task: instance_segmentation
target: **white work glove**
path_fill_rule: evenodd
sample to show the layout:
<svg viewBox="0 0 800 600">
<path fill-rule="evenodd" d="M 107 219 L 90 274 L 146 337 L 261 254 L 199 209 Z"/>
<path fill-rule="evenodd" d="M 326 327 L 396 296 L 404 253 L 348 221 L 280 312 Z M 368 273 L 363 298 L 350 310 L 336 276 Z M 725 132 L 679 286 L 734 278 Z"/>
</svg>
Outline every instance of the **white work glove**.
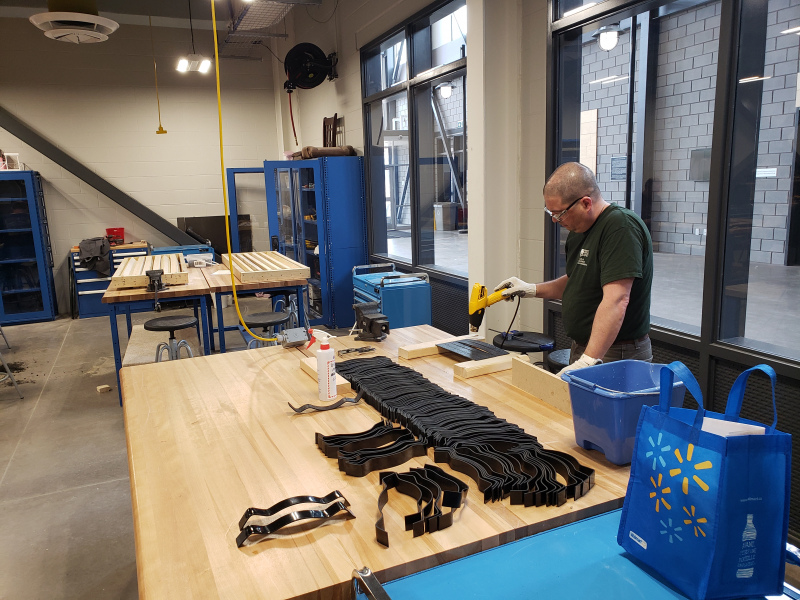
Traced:
<svg viewBox="0 0 800 600">
<path fill-rule="evenodd" d="M 561 370 L 557 374 L 559 377 L 565 373 L 575 370 L 597 365 L 602 364 L 602 360 L 593 358 L 583 353 L 580 358 L 574 362 L 568 365 Z"/>
<path fill-rule="evenodd" d="M 498 284 L 494 289 L 495 292 L 503 289 L 502 296 L 510 301 L 514 296 L 527 297 L 536 297 L 536 285 L 531 283 L 527 283 L 516 277 L 511 277 Z"/>
</svg>

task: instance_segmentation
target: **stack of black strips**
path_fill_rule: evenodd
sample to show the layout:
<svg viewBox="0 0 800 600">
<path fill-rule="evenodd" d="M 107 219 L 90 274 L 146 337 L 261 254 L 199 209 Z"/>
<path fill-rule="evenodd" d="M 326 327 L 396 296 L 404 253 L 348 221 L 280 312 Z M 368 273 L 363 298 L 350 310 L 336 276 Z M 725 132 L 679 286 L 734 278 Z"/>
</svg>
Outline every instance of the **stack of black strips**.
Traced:
<svg viewBox="0 0 800 600">
<path fill-rule="evenodd" d="M 388 420 L 399 423 L 419 438 L 419 442 L 434 449 L 434 461 L 447 463 L 455 470 L 465 473 L 477 482 L 486 502 L 510 497 L 510 503 L 528 506 L 561 505 L 569 498 L 576 500 L 587 493 L 594 484 L 594 470 L 582 465 L 568 454 L 543 448 L 536 438 L 515 425 L 499 418 L 486 408 L 447 392 L 412 369 L 398 364 L 385 356 L 346 361 L 337 366 L 337 372 L 347 379 L 356 391 Z"/>
<path fill-rule="evenodd" d="M 413 468 L 407 473 L 381 472 L 379 476 L 383 488 L 378 500 L 379 518 L 376 524 L 376 538 L 379 543 L 387 547 L 389 546 L 388 534 L 384 524 L 383 509 L 388 501 L 388 491 L 393 488 L 417 501 L 418 511 L 405 516 L 405 531 L 412 530 L 415 538 L 426 532 L 433 532 L 445 529 L 452 525 L 454 512 L 466 501 L 468 487 L 464 482 L 430 463 L 423 468 Z M 452 509 L 447 512 L 442 511 L 443 506 Z"/>
<path fill-rule="evenodd" d="M 362 477 L 373 471 L 395 467 L 414 458 L 426 455 L 426 446 L 424 440 L 417 440 L 409 430 L 403 427 L 393 427 L 388 421 L 384 421 L 361 433 L 326 436 L 316 433 L 316 444 L 328 458 L 337 458 L 339 469 L 349 475 L 357 477 Z"/>
</svg>

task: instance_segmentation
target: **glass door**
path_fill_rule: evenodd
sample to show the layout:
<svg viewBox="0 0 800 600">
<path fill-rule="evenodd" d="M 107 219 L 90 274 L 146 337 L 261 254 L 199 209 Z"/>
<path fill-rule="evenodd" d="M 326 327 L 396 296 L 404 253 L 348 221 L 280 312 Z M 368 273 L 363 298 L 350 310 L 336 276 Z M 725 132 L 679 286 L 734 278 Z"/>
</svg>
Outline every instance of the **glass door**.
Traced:
<svg viewBox="0 0 800 600">
<path fill-rule="evenodd" d="M 308 299 L 309 315 L 311 319 L 323 317 L 323 310 L 320 259 L 320 255 L 324 250 L 320 248 L 320 237 L 318 232 L 317 191 L 314 169 L 313 167 L 303 167 L 294 171 L 295 183 L 298 199 L 298 217 L 297 221 L 299 236 L 302 241 L 303 263 L 309 267 L 310 273 L 308 292 Z"/>
<path fill-rule="evenodd" d="M 278 250 L 283 254 L 294 260 L 302 261 L 298 255 L 293 222 L 293 202 L 291 184 L 291 170 L 287 169 L 281 169 L 276 171 L 277 217 L 279 233 L 279 245 Z"/>
<path fill-rule="evenodd" d="M 27 188 L 32 184 L 24 179 L 0 180 L 0 289 L 2 293 L 2 315 L 6 322 L 15 322 L 14 315 L 36 316 L 30 313 L 43 313 L 45 309 L 41 278 L 37 256 L 38 221 L 35 210 L 35 202 L 28 202 L 28 196 L 33 190 Z"/>
</svg>

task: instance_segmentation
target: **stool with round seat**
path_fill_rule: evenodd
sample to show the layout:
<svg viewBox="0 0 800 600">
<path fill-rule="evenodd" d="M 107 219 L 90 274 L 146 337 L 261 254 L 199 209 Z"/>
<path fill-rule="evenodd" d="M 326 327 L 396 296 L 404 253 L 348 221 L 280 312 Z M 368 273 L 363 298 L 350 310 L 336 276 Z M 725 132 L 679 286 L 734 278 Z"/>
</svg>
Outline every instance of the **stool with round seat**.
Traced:
<svg viewBox="0 0 800 600">
<path fill-rule="evenodd" d="M 193 353 L 190 346 L 186 340 L 176 340 L 175 335 L 175 331 L 194 327 L 198 324 L 198 318 L 191 316 L 182 316 L 169 316 L 152 319 L 144 323 L 144 329 L 150 331 L 168 331 L 170 334 L 169 341 L 160 343 L 157 348 L 156 353 L 156 362 L 160 362 L 163 350 L 167 350 L 168 360 L 176 360 L 180 358 L 179 353 L 181 348 L 185 349 L 189 358 L 193 357 Z"/>
<path fill-rule="evenodd" d="M 244 316 L 244 322 L 247 327 L 251 329 L 262 327 L 262 337 L 270 338 L 274 337 L 275 328 L 284 325 L 289 321 L 290 315 L 288 312 L 261 312 Z M 248 349 L 255 347 L 262 347 L 262 341 L 254 338 L 248 342 Z"/>
<path fill-rule="evenodd" d="M 569 360 L 571 351 L 569 348 L 555 351 L 549 353 L 547 357 L 546 362 L 549 371 L 553 373 L 557 373 L 566 366 L 570 364 Z"/>
<path fill-rule="evenodd" d="M 507 339 L 505 333 L 500 333 L 495 336 L 493 340 L 493 345 L 499 348 L 512 352 L 518 352 L 523 354 L 540 352 L 549 350 L 554 347 L 554 340 L 542 334 L 531 332 L 520 332 L 512 331 Z"/>
</svg>

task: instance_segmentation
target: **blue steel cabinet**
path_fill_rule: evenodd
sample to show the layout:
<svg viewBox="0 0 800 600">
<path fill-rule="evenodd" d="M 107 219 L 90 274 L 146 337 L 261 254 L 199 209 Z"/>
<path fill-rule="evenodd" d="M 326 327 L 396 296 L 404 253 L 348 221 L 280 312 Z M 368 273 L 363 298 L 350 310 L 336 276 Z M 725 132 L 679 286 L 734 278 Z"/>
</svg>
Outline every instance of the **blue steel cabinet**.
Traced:
<svg viewBox="0 0 800 600">
<path fill-rule="evenodd" d="M 354 268 L 352 278 L 354 303 L 379 302 L 380 312 L 387 316 L 392 329 L 426 324 L 430 325 L 432 321 L 432 302 L 431 289 L 427 274 L 423 273 L 402 273 L 396 270 L 392 263 L 366 265 Z"/>
<path fill-rule="evenodd" d="M 104 277 L 95 271 L 80 266 L 79 252 L 73 252 L 71 256 L 75 295 L 79 318 L 86 318 L 109 315 L 109 304 L 102 304 L 102 297 L 109 285 L 111 277 Z M 120 265 L 124 258 L 134 256 L 144 256 L 149 254 L 149 245 L 145 243 L 135 243 L 131 244 L 124 244 L 119 247 L 111 247 L 110 252 L 111 270 L 112 274 Z"/>
<path fill-rule="evenodd" d="M 311 325 L 322 324 L 331 328 L 350 327 L 354 322 L 352 283 L 352 269 L 367 262 L 366 227 L 366 213 L 362 157 L 326 157 L 317 159 L 297 161 L 265 161 L 264 166 L 271 248 L 309 267 L 310 275 L 306 301 L 308 305 L 308 317 Z"/>
<path fill-rule="evenodd" d="M 55 319 L 57 312 L 52 271 L 53 261 L 41 182 L 38 173 L 31 171 L 0 171 L 0 325 Z"/>
</svg>

